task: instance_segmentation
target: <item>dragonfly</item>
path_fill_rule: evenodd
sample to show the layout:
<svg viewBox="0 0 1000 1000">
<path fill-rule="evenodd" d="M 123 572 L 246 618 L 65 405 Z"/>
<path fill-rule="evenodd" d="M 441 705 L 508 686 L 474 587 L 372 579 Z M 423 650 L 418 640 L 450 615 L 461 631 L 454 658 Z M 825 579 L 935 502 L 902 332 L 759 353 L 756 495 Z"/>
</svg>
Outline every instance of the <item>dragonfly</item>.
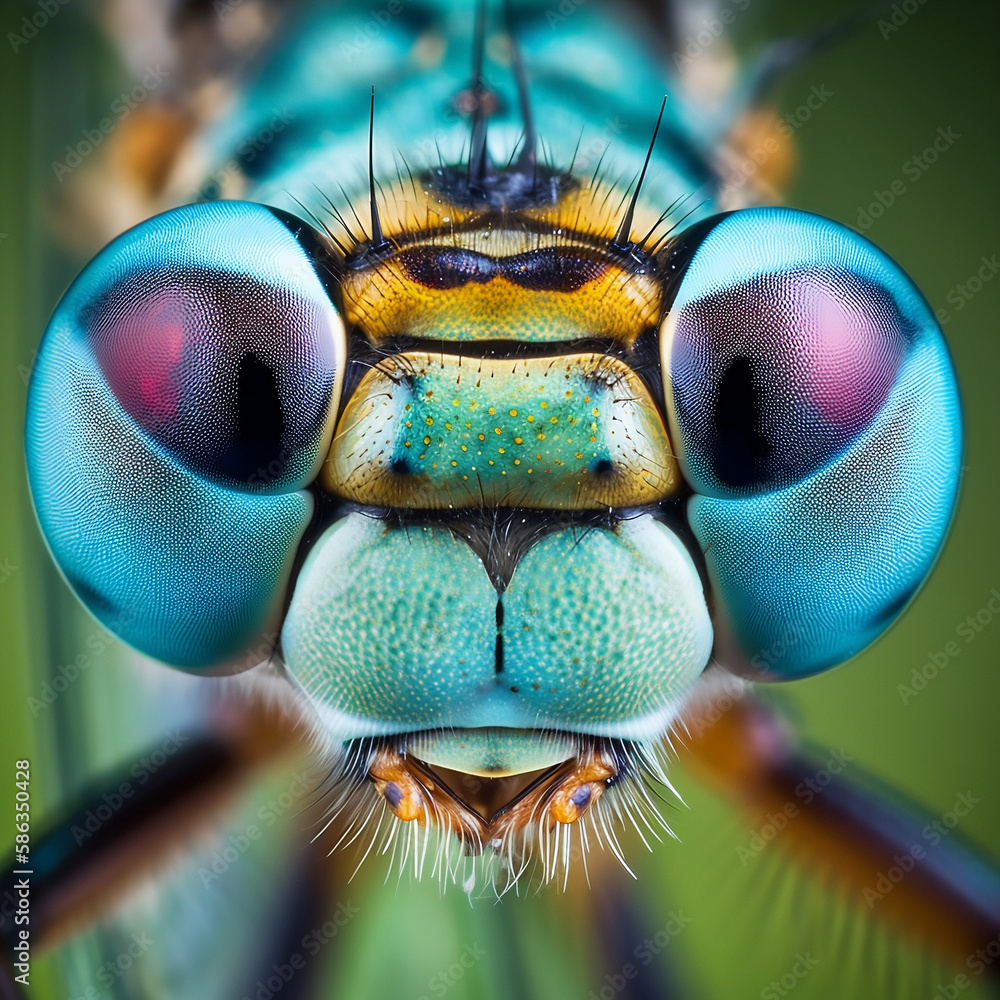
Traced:
<svg viewBox="0 0 1000 1000">
<path fill-rule="evenodd" d="M 635 59 L 635 38 L 604 11 L 525 4 L 498 18 L 449 5 L 372 12 L 365 32 L 321 7 L 305 10 L 228 113 L 170 153 L 175 184 L 198 177 L 197 201 L 141 221 L 95 257 L 55 309 L 31 377 L 26 441 L 32 493 L 42 531 L 67 581 L 106 631 L 215 694 L 180 700 L 208 732 L 187 748 L 171 736 L 128 773 L 145 786 L 135 808 L 110 786 L 66 823 L 112 870 L 134 841 L 293 738 L 267 714 L 290 714 L 328 768 L 316 846 L 346 848 L 475 893 L 564 880 L 603 852 L 630 870 L 618 837 L 670 835 L 657 791 L 672 788 L 661 740 L 685 741 L 713 780 L 766 813 L 760 836 L 787 829 L 801 851 L 830 850 L 830 830 L 847 827 L 869 892 L 927 818 L 878 796 L 860 780 L 837 782 L 807 817 L 802 789 L 849 761 L 811 763 L 786 747 L 780 724 L 749 697 L 747 682 L 797 681 L 859 654 L 902 611 L 931 568 L 949 523 L 957 488 L 962 436 L 955 380 L 936 319 L 898 264 L 848 228 L 800 211 L 756 206 L 749 190 L 727 186 L 677 93 L 649 101 L 665 88 L 662 65 Z M 933 934 L 952 958 L 989 943 L 991 874 L 958 838 L 944 844 L 948 861 L 891 886 L 883 908 Z M 59 830 L 50 841 L 54 926 L 93 895 L 95 858 L 59 854 Z M 942 901 L 961 934 L 939 927 Z M 612 136 L 588 140 L 595 121 Z M 238 858 L 248 832 L 225 849 Z"/>
</svg>

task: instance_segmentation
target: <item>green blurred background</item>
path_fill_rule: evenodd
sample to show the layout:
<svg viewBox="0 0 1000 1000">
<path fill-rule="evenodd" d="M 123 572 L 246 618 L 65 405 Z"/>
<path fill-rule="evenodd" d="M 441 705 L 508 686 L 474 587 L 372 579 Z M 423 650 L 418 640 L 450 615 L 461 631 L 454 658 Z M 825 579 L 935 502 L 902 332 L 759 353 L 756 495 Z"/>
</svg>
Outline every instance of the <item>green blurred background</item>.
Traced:
<svg viewBox="0 0 1000 1000">
<path fill-rule="evenodd" d="M 970 643 L 956 629 L 985 608 L 1000 580 L 998 401 L 1000 278 L 970 296 L 958 290 L 999 250 L 997 11 L 996 4 L 927 1 L 884 38 L 875 16 L 848 41 L 792 72 L 780 90 L 779 111 L 792 114 L 817 86 L 832 96 L 795 131 L 800 162 L 786 201 L 857 227 L 860 213 L 898 178 L 907 189 L 866 234 L 905 267 L 942 318 L 958 371 L 968 429 L 958 516 L 935 572 L 903 618 L 873 647 L 846 666 L 779 691 L 803 735 L 823 750 L 843 750 L 878 777 L 941 816 L 964 791 L 982 800 L 959 826 L 962 833 L 1000 857 L 1000 620 L 984 615 Z M 27 372 L 48 313 L 82 261 L 56 241 L 58 185 L 50 165 L 130 81 L 82 0 L 70 0 L 30 44 L 17 51 L 0 39 L 0 297 L 4 514 L 0 522 L 0 626 L 5 642 L 0 720 L 0 766 L 13 782 L 13 760 L 31 758 L 36 829 L 77 787 L 149 741 L 149 679 L 115 646 L 102 650 L 64 698 L 34 716 L 27 703 L 98 631 L 65 591 L 38 536 L 26 489 L 22 441 Z M 673 912 L 691 921 L 649 964 L 650 976 L 686 997 L 758 997 L 808 950 L 820 963 L 793 988 L 797 997 L 928 997 L 954 976 L 767 852 L 758 864 L 741 865 L 735 851 L 750 836 L 735 811 L 679 768 L 674 782 L 688 803 L 669 816 L 681 843 L 658 844 L 652 854 L 630 843 L 638 883 L 621 876 L 636 924 L 620 930 L 637 943 L 667 926 Z M 381 884 L 385 869 L 376 861 L 341 896 L 358 908 L 323 958 L 327 996 L 586 997 L 608 985 L 592 944 L 603 933 L 579 907 L 551 888 L 537 898 L 471 906 L 460 891 L 439 896 L 437 885 Z M 190 900 L 200 885 L 190 870 L 177 873 L 159 899 L 132 904 L 122 917 L 36 961 L 32 997 L 98 996 L 234 996 L 246 936 L 230 920 L 252 916 L 259 885 L 281 877 L 281 839 L 297 835 L 292 822 L 268 847 L 276 857 L 255 859 L 255 877 L 211 906 Z M 744 56 L 779 38 L 828 22 L 844 11 L 842 4 L 753 1 L 734 23 L 730 37 Z M 139 919 L 159 944 L 107 989 L 95 977 L 104 959 L 117 955 Z M 957 638 L 962 650 L 918 696 L 904 700 L 899 690 L 929 655 Z M 917 180 L 903 166 L 932 143 L 941 128 L 959 137 Z M 7 3 L 0 12 L 0 32 L 11 30 L 38 5 Z M 0 848 L 13 842 L 10 794 L 0 792 Z M 164 986 L 185 962 L 198 973 L 180 995 Z M 184 929 L 176 917 L 204 911 L 206 923 Z M 656 996 L 629 982 L 621 995 Z M 484 956 L 460 964 L 478 945 Z M 167 696 L 182 703 L 184 687 Z"/>
</svg>

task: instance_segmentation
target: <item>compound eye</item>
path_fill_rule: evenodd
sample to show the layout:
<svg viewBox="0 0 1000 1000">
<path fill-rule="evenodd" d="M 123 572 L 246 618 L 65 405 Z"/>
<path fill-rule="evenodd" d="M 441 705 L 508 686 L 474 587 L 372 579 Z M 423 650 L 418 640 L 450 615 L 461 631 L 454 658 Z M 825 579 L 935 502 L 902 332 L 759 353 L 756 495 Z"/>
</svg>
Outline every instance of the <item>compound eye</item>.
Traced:
<svg viewBox="0 0 1000 1000">
<path fill-rule="evenodd" d="M 746 210 L 711 219 L 685 234 L 672 263 L 680 274 L 674 299 L 660 334 L 669 419 L 686 475 L 697 492 L 716 497 L 742 497 L 771 492 L 794 484 L 835 460 L 866 430 L 884 405 L 917 330 L 906 317 L 912 313 L 914 292 L 884 255 L 851 231 L 826 219 L 793 210 L 767 208 Z"/>
<path fill-rule="evenodd" d="M 288 492 L 302 487 L 316 475 L 331 441 L 345 353 L 344 326 L 317 273 L 318 245 L 310 228 L 288 215 L 251 203 L 222 202 L 189 206 L 146 221 L 121 239 L 86 272 L 91 287 L 77 321 L 115 398 L 145 433 L 189 470 L 223 486 L 259 493 Z"/>
</svg>

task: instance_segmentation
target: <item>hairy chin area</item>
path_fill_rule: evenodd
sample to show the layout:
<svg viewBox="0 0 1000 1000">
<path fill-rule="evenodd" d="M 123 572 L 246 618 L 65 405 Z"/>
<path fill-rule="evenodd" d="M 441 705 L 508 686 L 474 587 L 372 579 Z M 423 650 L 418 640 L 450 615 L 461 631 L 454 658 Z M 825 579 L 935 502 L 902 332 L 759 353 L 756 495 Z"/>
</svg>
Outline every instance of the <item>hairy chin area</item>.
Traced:
<svg viewBox="0 0 1000 1000">
<path fill-rule="evenodd" d="M 587 855 L 593 847 L 611 852 L 631 874 L 617 835 L 627 827 L 633 828 L 649 849 L 651 840 L 673 835 L 661 812 L 664 788 L 676 794 L 665 773 L 667 752 L 663 745 L 575 735 L 577 747 L 573 757 L 540 771 L 490 778 L 430 765 L 406 751 L 407 737 L 383 737 L 351 741 L 335 762 L 330 799 L 320 835 L 331 835 L 331 851 L 354 847 L 360 856 L 354 873 L 369 859 L 387 858 L 388 875 L 437 878 L 443 887 L 453 883 L 471 895 L 515 891 L 559 881 L 565 888 L 571 867 L 579 863 L 587 877 Z"/>
</svg>

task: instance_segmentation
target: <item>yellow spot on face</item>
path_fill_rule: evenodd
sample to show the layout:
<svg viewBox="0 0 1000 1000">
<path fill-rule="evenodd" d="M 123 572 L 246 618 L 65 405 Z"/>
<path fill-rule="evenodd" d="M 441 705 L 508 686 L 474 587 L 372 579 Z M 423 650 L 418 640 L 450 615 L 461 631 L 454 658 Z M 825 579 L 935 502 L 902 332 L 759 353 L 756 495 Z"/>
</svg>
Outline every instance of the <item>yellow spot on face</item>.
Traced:
<svg viewBox="0 0 1000 1000">
<path fill-rule="evenodd" d="M 457 467 L 457 461 L 453 460 L 451 462 L 452 467 Z"/>
<path fill-rule="evenodd" d="M 540 405 L 541 408 L 548 408 L 548 403 L 545 401 L 541 401 L 539 405 Z"/>
<path fill-rule="evenodd" d="M 558 417 L 554 416 L 550 418 L 550 423 L 553 424 L 557 424 L 558 422 Z"/>
<path fill-rule="evenodd" d="M 423 441 L 424 445 L 428 445 L 432 442 L 430 441 L 432 440 L 430 436 L 424 436 Z"/>
<path fill-rule="evenodd" d="M 465 424 L 466 428 L 468 429 L 472 427 L 472 425 L 471 421 L 467 421 Z"/>
<path fill-rule="evenodd" d="M 585 402 L 583 403 L 588 403 L 592 400 L 590 396 L 584 396 L 583 401 Z"/>
<path fill-rule="evenodd" d="M 523 443 L 523 438 L 519 437 L 515 437 L 514 439 L 514 443 L 518 445 L 524 444 Z"/>
<path fill-rule="evenodd" d="M 514 464 L 515 466 L 519 466 L 521 464 L 521 460 L 519 459 L 514 459 Z"/>
<path fill-rule="evenodd" d="M 567 390 L 565 393 L 566 398 L 570 398 L 573 394 L 573 390 Z"/>
<path fill-rule="evenodd" d="M 468 446 L 464 444 L 462 446 L 461 444 L 461 449 L 464 453 L 468 451 Z"/>
<path fill-rule="evenodd" d="M 512 409 L 508 412 L 511 417 L 515 417 L 518 415 L 518 411 L 516 409 Z"/>
<path fill-rule="evenodd" d="M 457 407 L 460 406 L 460 402 L 459 398 L 454 398 L 452 401 L 453 406 Z"/>
<path fill-rule="evenodd" d="M 590 439 L 591 444 L 596 442 L 596 436 L 591 436 Z"/>
<path fill-rule="evenodd" d="M 405 426 L 408 428 L 412 427 L 412 425 L 411 421 L 405 421 Z"/>
<path fill-rule="evenodd" d="M 429 416 L 425 418 L 425 422 L 427 426 L 433 426 L 434 422 L 434 418 Z"/>
<path fill-rule="evenodd" d="M 492 406 L 488 408 L 488 415 L 492 416 L 496 414 L 496 409 Z"/>
<path fill-rule="evenodd" d="M 446 422 L 445 426 L 448 431 L 452 430 L 453 428 L 451 423 Z"/>
<path fill-rule="evenodd" d="M 478 436 L 479 441 L 484 441 L 486 436 L 482 433 L 481 432 Z"/>
<path fill-rule="evenodd" d="M 489 465 L 492 466 L 494 465 L 494 460 L 491 459 L 487 461 Z"/>
<path fill-rule="evenodd" d="M 530 467 L 527 471 L 528 474 L 531 474 L 533 471 L 532 467 L 531 469 Z"/>
<path fill-rule="evenodd" d="M 505 449 L 502 447 L 501 446 L 498 450 L 499 453 L 501 454 L 505 454 Z"/>
<path fill-rule="evenodd" d="M 546 436 L 544 433 L 538 433 L 537 435 L 537 439 L 540 440 L 545 440 Z"/>
<path fill-rule="evenodd" d="M 592 411 L 592 415 L 596 417 L 599 416 L 599 409 L 595 407 Z"/>
<path fill-rule="evenodd" d="M 412 442 L 410 441 L 405 441 L 404 444 L 404 446 L 408 448 L 411 447 Z"/>
<path fill-rule="evenodd" d="M 532 415 L 528 415 L 526 419 L 528 423 L 534 422 L 534 416 Z"/>
<path fill-rule="evenodd" d="M 494 433 L 498 435 L 502 434 L 501 433 L 501 428 L 499 427 L 495 427 L 494 429 Z"/>
</svg>

